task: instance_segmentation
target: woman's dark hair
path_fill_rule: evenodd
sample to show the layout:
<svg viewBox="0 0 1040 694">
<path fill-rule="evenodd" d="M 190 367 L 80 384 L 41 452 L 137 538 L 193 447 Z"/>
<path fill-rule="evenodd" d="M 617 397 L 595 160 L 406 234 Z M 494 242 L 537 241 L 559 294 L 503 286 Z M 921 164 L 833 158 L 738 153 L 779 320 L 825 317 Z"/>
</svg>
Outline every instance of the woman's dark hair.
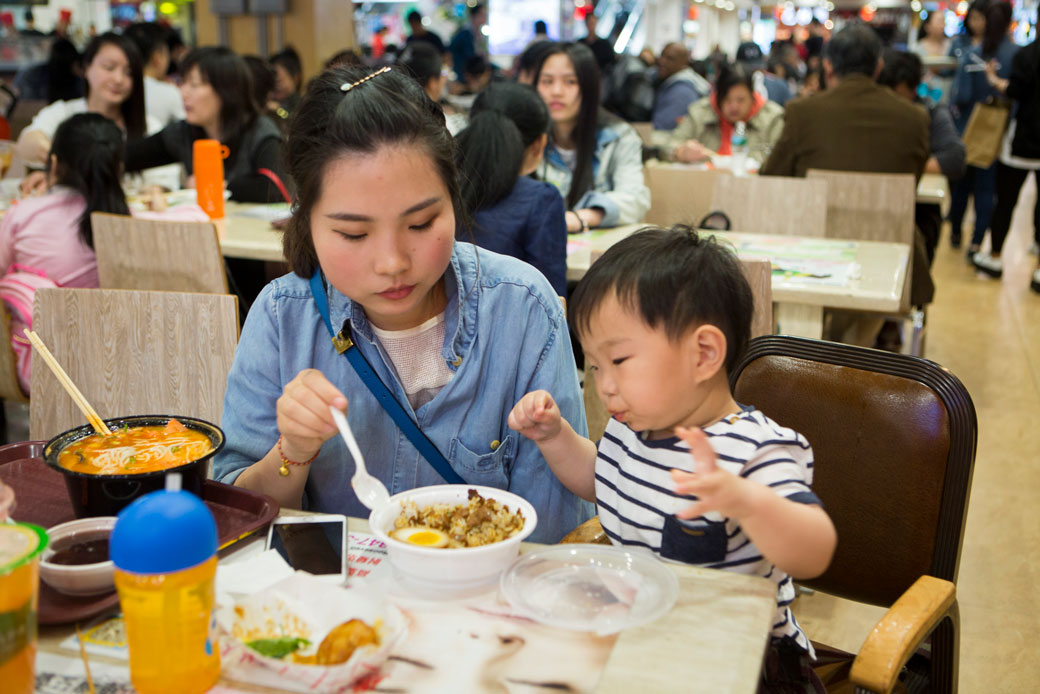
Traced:
<svg viewBox="0 0 1040 694">
<path fill-rule="evenodd" d="M 548 132 L 550 121 L 548 109 L 535 90 L 525 85 L 507 82 L 493 83 L 477 96 L 471 108 L 469 125 L 456 136 L 457 153 L 462 197 L 470 214 L 503 200 L 511 192 L 520 174 L 526 148 Z"/>
<path fill-rule="evenodd" d="M 551 43 L 547 51 L 542 55 L 535 74 L 534 83 L 537 89 L 545 62 L 554 55 L 566 55 L 572 64 L 577 78 L 581 100 L 573 137 L 576 144 L 576 164 L 566 201 L 568 208 L 573 208 L 585 193 L 593 187 L 593 159 L 596 145 L 597 129 L 612 120 L 600 107 L 600 96 L 601 86 L 600 71 L 595 56 L 589 47 L 582 43 Z"/>
<path fill-rule="evenodd" d="M 81 113 L 68 118 L 58 127 L 52 140 L 48 166 L 52 166 L 55 183 L 77 190 L 86 201 L 86 209 L 79 221 L 80 237 L 87 246 L 93 248 L 92 230 L 90 216 L 94 211 L 125 215 L 130 215 L 121 183 L 124 142 L 123 133 L 114 122 L 97 113 Z"/>
<path fill-rule="evenodd" d="M 56 38 L 51 46 L 47 67 L 47 77 L 48 81 L 46 96 L 48 103 L 60 100 L 69 100 L 81 97 L 84 92 L 84 81 L 79 73 L 81 66 L 81 57 L 73 42 L 63 38 Z"/>
<path fill-rule="evenodd" d="M 1001 0 L 997 0 L 989 5 L 985 10 L 986 26 L 983 35 L 981 50 L 983 57 L 988 58 L 993 57 L 1001 44 L 1006 40 L 1012 17 L 1012 9 L 1010 3 Z"/>
<path fill-rule="evenodd" d="M 690 227 L 678 225 L 670 229 L 647 227 L 613 245 L 593 264 L 568 299 L 569 323 L 580 337 L 586 335 L 597 310 L 608 296 L 615 296 L 619 304 L 641 318 L 651 329 L 662 329 L 672 341 L 680 340 L 690 329 L 707 324 L 714 325 L 725 335 L 727 344 L 725 366 L 729 374 L 747 347 L 754 304 L 753 295 L 736 255 L 731 249 L 721 245 L 711 236 L 701 236 Z"/>
<path fill-rule="evenodd" d="M 109 44 L 116 46 L 124 53 L 130 67 L 132 87 L 130 95 L 120 106 L 128 141 L 134 141 L 143 138 L 146 133 L 146 114 L 145 109 L 142 62 L 139 51 L 132 40 L 109 31 L 92 39 L 83 52 L 83 65 L 88 68 L 104 45 Z M 90 85 L 87 81 L 84 88 L 89 98 Z"/>
<path fill-rule="evenodd" d="M 553 42 L 545 40 L 532 42 L 520 53 L 516 60 L 515 69 L 517 73 L 523 72 L 532 73 L 539 67 L 545 54 L 554 46 Z"/>
<path fill-rule="evenodd" d="M 962 22 L 962 29 L 963 33 L 973 38 L 977 38 L 972 33 L 968 19 L 972 12 L 977 12 L 985 17 L 989 6 L 992 0 L 972 0 Z"/>
<path fill-rule="evenodd" d="M 422 149 L 429 155 L 451 198 L 457 224 L 465 224 L 467 217 L 461 201 L 455 161 L 454 142 L 446 127 L 443 112 L 439 104 L 428 98 L 416 81 L 395 68 L 359 84 L 355 83 L 375 73 L 368 68 L 338 67 L 326 71 L 311 81 L 291 119 L 286 151 L 287 169 L 296 185 L 297 200 L 284 236 L 284 252 L 291 270 L 302 277 L 309 278 L 319 266 L 311 234 L 311 211 L 321 195 L 324 174 L 330 162 L 344 156 L 373 154 L 384 146 L 401 145 Z M 357 84 L 346 93 L 341 87 L 348 84 Z"/>
<path fill-rule="evenodd" d="M 336 53 L 325 62 L 324 69 L 328 69 L 341 66 L 360 66 L 364 64 L 360 56 L 352 49 L 346 49 Z"/>
<path fill-rule="evenodd" d="M 283 67 L 293 80 L 298 92 L 302 82 L 302 65 L 300 57 L 296 50 L 290 46 L 277 53 L 268 59 L 273 68 L 279 66 Z"/>
<path fill-rule="evenodd" d="M 169 30 L 165 27 L 155 22 L 142 22 L 131 25 L 124 30 L 124 35 L 132 40 L 138 48 L 143 62 L 147 63 L 158 50 L 168 50 L 167 37 Z"/>
<path fill-rule="evenodd" d="M 715 83 L 716 102 L 721 108 L 721 104 L 732 88 L 742 85 L 746 87 L 751 95 L 755 93 L 753 81 L 753 73 L 745 70 L 740 66 L 724 64 L 720 67 L 718 76 Z"/>
<path fill-rule="evenodd" d="M 221 141 L 234 150 L 241 137 L 253 124 L 259 113 L 259 107 L 255 101 L 251 74 L 248 64 L 242 57 L 225 47 L 203 47 L 190 51 L 181 62 L 181 75 L 186 77 L 193 68 L 197 68 L 203 81 L 211 86 L 221 101 L 220 116 Z"/>
<path fill-rule="evenodd" d="M 879 84 L 895 89 L 898 85 L 905 85 L 914 93 L 922 80 L 923 66 L 920 58 L 916 54 L 904 51 L 900 51 L 889 48 L 883 55 L 883 68 L 877 80 Z"/>
<path fill-rule="evenodd" d="M 397 61 L 399 66 L 404 69 L 405 73 L 413 77 L 421 87 L 425 90 L 430 81 L 441 76 L 443 61 L 441 54 L 428 42 L 418 41 L 407 45 Z"/>
<path fill-rule="evenodd" d="M 254 100 L 260 109 L 263 110 L 275 85 L 276 77 L 273 69 L 268 61 L 256 55 L 245 55 L 243 57 L 250 71 L 252 82 Z"/>
</svg>

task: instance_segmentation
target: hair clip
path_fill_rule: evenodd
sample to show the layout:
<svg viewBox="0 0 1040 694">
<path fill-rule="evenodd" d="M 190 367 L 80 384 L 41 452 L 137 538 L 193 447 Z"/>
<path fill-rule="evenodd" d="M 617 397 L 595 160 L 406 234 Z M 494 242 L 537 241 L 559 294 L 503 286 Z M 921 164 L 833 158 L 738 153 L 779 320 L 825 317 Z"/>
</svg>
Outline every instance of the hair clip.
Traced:
<svg viewBox="0 0 1040 694">
<path fill-rule="evenodd" d="M 340 87 L 343 92 L 347 92 L 365 82 L 379 75 L 391 71 L 391 66 L 386 66 L 367 76 L 352 83 L 345 83 Z"/>
</svg>

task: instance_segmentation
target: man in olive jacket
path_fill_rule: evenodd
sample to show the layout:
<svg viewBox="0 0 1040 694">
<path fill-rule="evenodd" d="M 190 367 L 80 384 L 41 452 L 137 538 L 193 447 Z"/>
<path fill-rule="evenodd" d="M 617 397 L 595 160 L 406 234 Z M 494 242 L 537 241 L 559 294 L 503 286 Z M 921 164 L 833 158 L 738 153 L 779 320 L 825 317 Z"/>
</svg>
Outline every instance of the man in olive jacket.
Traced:
<svg viewBox="0 0 1040 694">
<path fill-rule="evenodd" d="M 787 104 L 783 130 L 769 158 L 760 171 L 763 175 L 805 176 L 807 169 L 818 169 L 886 173 L 913 173 L 917 178 L 922 174 L 929 156 L 929 118 L 924 109 L 909 103 L 874 81 L 881 68 L 882 42 L 867 25 L 858 24 L 843 29 L 827 44 L 823 61 L 828 89 L 816 95 Z"/>
</svg>

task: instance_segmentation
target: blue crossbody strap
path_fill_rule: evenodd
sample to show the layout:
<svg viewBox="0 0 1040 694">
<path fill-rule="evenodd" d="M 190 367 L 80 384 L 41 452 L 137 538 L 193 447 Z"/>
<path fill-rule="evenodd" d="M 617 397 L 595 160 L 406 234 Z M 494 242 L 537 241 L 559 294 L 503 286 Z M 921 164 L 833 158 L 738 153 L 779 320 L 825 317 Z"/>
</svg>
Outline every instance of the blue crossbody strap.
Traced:
<svg viewBox="0 0 1040 694">
<path fill-rule="evenodd" d="M 374 371 L 371 366 L 354 343 L 350 334 L 349 322 L 345 322 L 342 330 L 337 334 L 332 327 L 326 290 L 321 270 L 314 272 L 310 281 L 311 291 L 319 313 L 332 338 L 333 345 L 339 353 L 343 354 L 367 388 L 417 450 L 449 484 L 466 484 L 465 480 L 454 470 L 437 448 L 423 432 Z"/>
</svg>

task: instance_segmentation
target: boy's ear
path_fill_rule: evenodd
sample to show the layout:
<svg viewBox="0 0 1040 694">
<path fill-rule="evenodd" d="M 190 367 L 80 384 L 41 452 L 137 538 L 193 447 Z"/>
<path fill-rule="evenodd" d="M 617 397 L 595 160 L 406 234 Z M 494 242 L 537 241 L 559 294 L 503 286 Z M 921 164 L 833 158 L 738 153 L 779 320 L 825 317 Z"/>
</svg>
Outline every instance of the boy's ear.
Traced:
<svg viewBox="0 0 1040 694">
<path fill-rule="evenodd" d="M 718 327 L 708 324 L 703 324 L 687 335 L 686 343 L 698 382 L 707 380 L 713 377 L 724 368 L 728 346 L 725 335 Z"/>
</svg>

